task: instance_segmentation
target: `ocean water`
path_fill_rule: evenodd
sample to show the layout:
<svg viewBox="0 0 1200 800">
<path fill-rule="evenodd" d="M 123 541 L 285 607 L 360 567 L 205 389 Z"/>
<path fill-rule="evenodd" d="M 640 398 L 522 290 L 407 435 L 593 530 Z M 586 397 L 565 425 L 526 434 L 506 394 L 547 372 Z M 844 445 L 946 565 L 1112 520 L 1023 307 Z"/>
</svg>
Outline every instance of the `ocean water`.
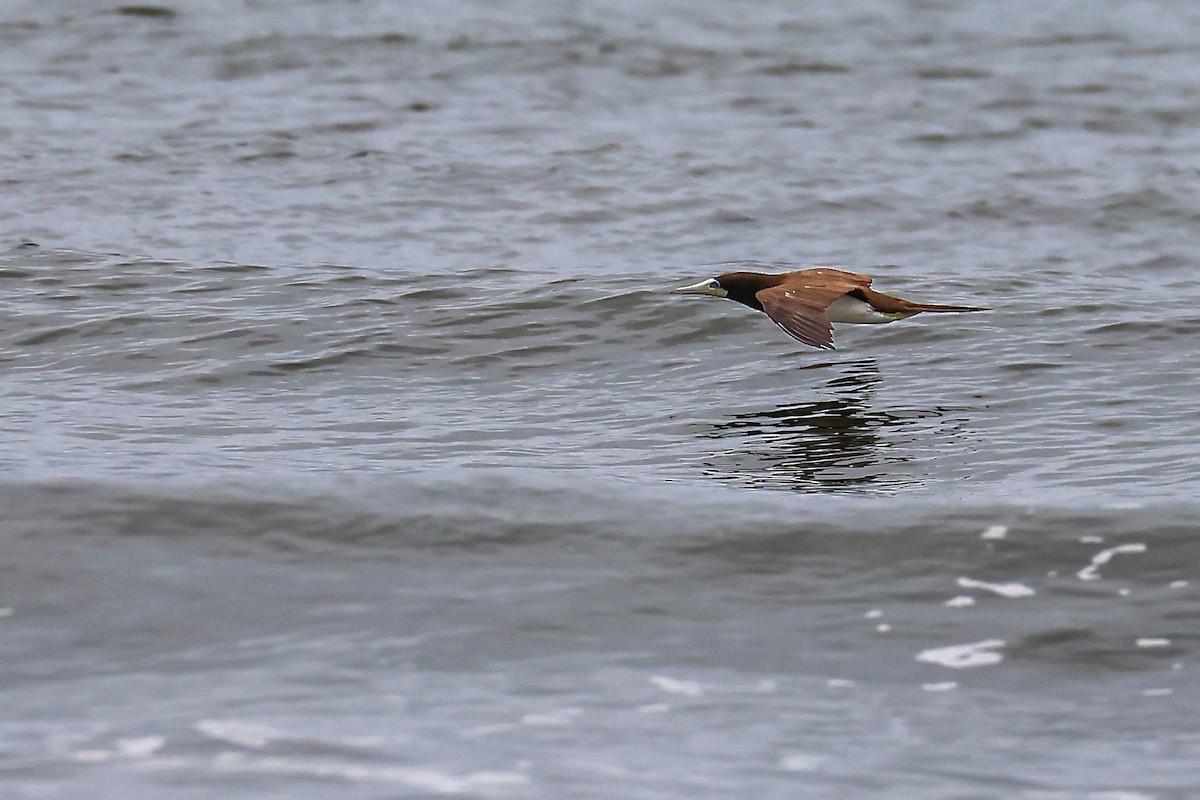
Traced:
<svg viewBox="0 0 1200 800">
<path fill-rule="evenodd" d="M 0 796 L 19 798 L 825 798 L 1179 800 L 1200 796 L 1198 380 L 1200 372 L 1200 11 L 1187 3 L 1049 2 L 648 3 L 196 0 L 171 4 L 10 2 L 0 12 L 0 441 Z M 989 305 L 987 314 L 921 316 L 894 325 L 839 327 L 836 352 L 808 349 L 733 302 L 671 296 L 668 289 L 733 269 L 780 270 L 827 263 L 874 275 L 877 289 L 922 301 Z"/>
</svg>

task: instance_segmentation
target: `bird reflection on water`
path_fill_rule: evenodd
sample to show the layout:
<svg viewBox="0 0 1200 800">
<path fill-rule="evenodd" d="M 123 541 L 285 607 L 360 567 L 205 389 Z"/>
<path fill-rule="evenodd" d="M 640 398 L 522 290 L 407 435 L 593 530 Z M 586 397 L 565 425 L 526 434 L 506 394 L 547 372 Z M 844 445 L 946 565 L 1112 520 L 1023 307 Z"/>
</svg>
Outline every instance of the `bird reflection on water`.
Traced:
<svg viewBox="0 0 1200 800">
<path fill-rule="evenodd" d="M 717 452 L 704 462 L 707 475 L 745 485 L 805 491 L 863 492 L 886 492 L 922 482 L 922 475 L 909 464 L 913 456 L 904 445 L 909 437 L 885 435 L 885 430 L 916 426 L 944 416 L 946 408 L 880 410 L 872 407 L 872 399 L 882 379 L 878 364 L 873 358 L 849 362 L 819 364 L 811 368 L 839 368 L 839 374 L 825 385 L 828 395 L 824 399 L 780 405 L 758 411 L 735 413 L 705 432 L 705 437 L 729 441 L 728 448 Z"/>
</svg>

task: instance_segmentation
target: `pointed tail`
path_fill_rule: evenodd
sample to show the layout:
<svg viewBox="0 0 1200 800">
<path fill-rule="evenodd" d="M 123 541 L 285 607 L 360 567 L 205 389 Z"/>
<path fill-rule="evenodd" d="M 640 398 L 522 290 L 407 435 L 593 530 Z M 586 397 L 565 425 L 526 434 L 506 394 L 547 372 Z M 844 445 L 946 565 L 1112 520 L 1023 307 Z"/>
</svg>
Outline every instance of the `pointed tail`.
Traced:
<svg viewBox="0 0 1200 800">
<path fill-rule="evenodd" d="M 911 309 L 915 312 L 953 312 L 958 313 L 988 311 L 992 309 L 985 307 L 980 307 L 952 305 L 917 303 L 910 303 Z"/>
<path fill-rule="evenodd" d="M 875 309 L 883 313 L 900 315 L 901 318 L 923 312 L 967 312 L 986 311 L 991 309 L 983 307 L 922 303 L 918 303 L 888 295 L 865 287 L 851 292 L 851 295 L 867 302 Z"/>
</svg>

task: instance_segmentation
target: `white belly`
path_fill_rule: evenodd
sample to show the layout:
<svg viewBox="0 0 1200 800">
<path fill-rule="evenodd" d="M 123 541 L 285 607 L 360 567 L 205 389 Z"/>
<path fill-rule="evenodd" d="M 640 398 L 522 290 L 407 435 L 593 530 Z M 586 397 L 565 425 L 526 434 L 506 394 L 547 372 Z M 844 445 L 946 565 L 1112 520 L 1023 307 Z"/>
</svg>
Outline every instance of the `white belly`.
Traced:
<svg viewBox="0 0 1200 800">
<path fill-rule="evenodd" d="M 832 303 L 827 310 L 827 315 L 830 321 L 834 323 L 875 324 L 892 322 L 896 320 L 895 316 L 877 311 L 866 302 L 847 296 L 843 296 Z"/>
</svg>

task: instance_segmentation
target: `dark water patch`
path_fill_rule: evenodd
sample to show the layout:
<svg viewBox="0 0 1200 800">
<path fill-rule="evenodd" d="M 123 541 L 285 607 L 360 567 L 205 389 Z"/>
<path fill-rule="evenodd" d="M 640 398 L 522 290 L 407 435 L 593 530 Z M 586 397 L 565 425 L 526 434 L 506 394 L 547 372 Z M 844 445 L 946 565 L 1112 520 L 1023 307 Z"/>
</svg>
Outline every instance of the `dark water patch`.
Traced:
<svg viewBox="0 0 1200 800">
<path fill-rule="evenodd" d="M 1084 131 L 1114 135 L 1127 135 L 1138 131 L 1144 124 L 1143 120 L 1130 117 L 1124 109 L 1111 109 L 1101 110 L 1103 116 L 1086 119 L 1080 122 L 1080 128 Z"/>
<path fill-rule="evenodd" d="M 381 126 L 380 120 L 376 119 L 351 120 L 335 122 L 314 127 L 311 132 L 318 133 L 363 133 L 378 130 Z"/>
<path fill-rule="evenodd" d="M 1127 320 L 1112 322 L 1088 328 L 1084 332 L 1089 335 L 1101 336 L 1122 343 L 1144 339 L 1155 341 L 1180 341 L 1200 334 L 1200 318 L 1181 318 L 1168 320 Z"/>
<path fill-rule="evenodd" d="M 400 32 L 354 34 L 337 30 L 319 34 L 300 32 L 280 32 L 267 35 L 253 35 L 221 46 L 213 75 L 219 80 L 253 80 L 277 72 L 320 70 L 332 75 L 342 75 L 348 63 L 364 59 L 395 67 L 397 58 L 408 59 L 430 48 L 419 35 Z M 339 82 L 357 85 L 359 81 L 351 77 L 343 77 Z M 418 100 L 410 110 L 421 111 L 422 102 Z"/>
<path fill-rule="evenodd" d="M 1027 134 L 1028 126 L 1018 126 L 1018 127 L 968 131 L 955 133 L 949 132 L 939 132 L 916 135 L 910 138 L 914 143 L 930 145 L 957 144 L 965 144 L 983 141 L 1000 141 L 1020 138 Z"/>
<path fill-rule="evenodd" d="M 843 74 L 851 71 L 849 67 L 839 64 L 816 61 L 788 60 L 783 62 L 760 67 L 755 71 L 759 74 L 780 77 L 811 74 L 815 75 L 826 74 Z"/>
<path fill-rule="evenodd" d="M 272 267 L 266 265 L 254 264 L 219 263 L 218 264 L 204 265 L 200 266 L 199 269 L 210 272 L 233 273 L 251 273 L 271 271 Z"/>
<path fill-rule="evenodd" d="M 1052 202 L 1047 198 L 1020 192 L 1010 192 L 1003 196 L 991 196 L 971 200 L 961 205 L 949 206 L 945 212 L 949 219 L 969 218 L 1004 221 L 1022 226 L 1030 225 L 1074 224 L 1087 217 L 1071 205 Z"/>
<path fill-rule="evenodd" d="M 113 160 L 121 163 L 140 164 L 163 160 L 167 156 L 159 151 L 148 149 L 136 152 L 130 151 L 125 151 L 117 153 L 112 156 Z"/>
<path fill-rule="evenodd" d="M 1015 660 L 1057 665 L 1077 675 L 1081 669 L 1089 672 L 1170 670 L 1179 659 L 1189 657 L 1196 648 L 1195 637 L 1166 631 L 1174 635 L 1160 637 L 1165 644 L 1161 646 L 1138 647 L 1139 631 L 1112 631 L 1102 628 L 1069 628 L 1040 631 L 1013 642 L 1009 652 Z"/>
<path fill-rule="evenodd" d="M 614 155 L 622 152 L 622 145 L 618 142 L 606 142 L 601 144 L 589 147 L 562 149 L 555 152 L 554 155 L 569 157 L 579 157 L 592 158 L 600 156 Z"/>
<path fill-rule="evenodd" d="M 1129 44 L 1129 38 L 1125 35 L 1109 32 L 1096 32 L 1094 33 L 1057 33 L 1049 35 L 1032 37 L 1025 37 L 1014 40 L 1014 44 L 1021 47 L 1045 47 L 1076 46 L 1098 44 Z"/>
<path fill-rule="evenodd" d="M 1063 369 L 1066 365 L 1060 362 L 1036 361 L 1029 360 L 1025 361 L 1009 362 L 998 365 L 998 369 L 1007 372 L 1032 372 Z"/>
<path fill-rule="evenodd" d="M 417 37 L 407 38 L 402 34 L 340 36 L 335 33 L 323 34 L 277 32 L 267 35 L 254 35 L 221 46 L 214 70 L 215 78 L 227 81 L 252 80 L 277 72 L 301 72 L 312 69 L 336 71 L 344 67 L 347 53 L 353 51 L 360 57 L 385 58 L 407 52 L 409 48 L 420 44 Z"/>
<path fill-rule="evenodd" d="M 149 282 L 135 279 L 114 277 L 110 277 L 91 284 L 83 284 L 80 288 L 89 289 L 97 289 L 101 291 L 118 293 L 123 292 L 135 292 L 147 288 L 150 284 Z"/>
<path fill-rule="evenodd" d="M 981 80 L 992 77 L 992 71 L 966 67 L 936 67 L 918 70 L 915 75 L 922 80 L 937 81 Z"/>
<path fill-rule="evenodd" d="M 1091 227 L 1096 230 L 1111 233 L 1137 232 L 1145 226 L 1149 220 L 1169 221 L 1175 224 L 1193 225 L 1200 222 L 1200 214 L 1178 198 L 1154 189 L 1109 195 L 1098 203 L 1091 220 Z"/>
<path fill-rule="evenodd" d="M 740 224 L 756 222 L 756 219 L 752 216 L 739 211 L 728 209 L 716 209 L 712 214 L 710 218 L 711 222 L 721 225 L 734 224 Z"/>
<path fill-rule="evenodd" d="M 1105 94 L 1114 91 L 1114 87 L 1108 84 L 1088 82 L 1089 83 L 1072 84 L 1053 87 L 1051 91 L 1057 94 L 1076 95 L 1092 95 Z"/>
<path fill-rule="evenodd" d="M 287 361 L 276 361 L 269 365 L 271 369 L 286 372 L 291 372 L 305 370 L 316 370 L 333 367 L 344 364 L 352 360 L 375 355 L 375 348 L 361 348 L 347 347 L 298 359 Z"/>
<path fill-rule="evenodd" d="M 723 447 L 701 458 L 704 474 L 729 484 L 793 491 L 837 493 L 881 493 L 919 486 L 924 481 L 920 471 L 905 465 L 919 454 L 923 447 L 911 448 L 919 440 L 932 447 L 953 447 L 963 420 L 970 416 L 964 409 L 891 405 L 878 395 L 885 382 L 877 361 L 869 359 L 838 364 L 824 363 L 805 365 L 803 369 L 822 371 L 837 366 L 832 378 L 825 381 L 818 399 L 776 405 L 757 410 L 739 410 L 697 432 Z"/>
<path fill-rule="evenodd" d="M 32 347 L 53 342 L 61 338 L 72 336 L 78 334 L 81 326 L 67 326 L 57 328 L 49 329 L 15 341 L 16 346 L 25 346 Z"/>
<path fill-rule="evenodd" d="M 1190 269 L 1195 263 L 1194 258 L 1189 256 L 1161 253 L 1153 255 L 1129 267 L 1136 271 L 1172 271 L 1184 268 Z M 1187 286 L 1178 287 L 1181 293 L 1189 290 L 1191 286 L 1190 282 Z"/>
<path fill-rule="evenodd" d="M 253 346 L 262 346 L 275 343 L 279 339 L 263 337 L 252 327 L 245 326 L 226 329 L 210 333 L 181 338 L 181 342 L 185 344 L 199 344 L 229 339 L 254 338 Z M 209 317 L 200 317 L 192 320 L 192 324 L 205 324 L 223 321 L 219 318 Z"/>
<path fill-rule="evenodd" d="M 171 8 L 163 6 L 139 5 L 126 5 L 118 7 L 115 11 L 116 14 L 124 16 L 163 20 L 173 20 L 178 16 L 178 12 Z"/>
<path fill-rule="evenodd" d="M 281 160 L 295 158 L 298 154 L 293 148 L 278 147 L 263 150 L 259 152 L 238 156 L 236 160 L 243 163 L 247 163 L 259 161 Z"/>
<path fill-rule="evenodd" d="M 610 223 L 616 221 L 619 216 L 616 211 L 604 209 L 593 209 L 589 208 L 570 211 L 559 211 L 547 213 L 536 217 L 532 220 L 537 224 L 569 225 L 579 225 L 588 226 L 601 223 Z"/>
<path fill-rule="evenodd" d="M 222 294 L 234 290 L 234 286 L 228 282 L 213 283 L 211 282 L 198 282 L 170 289 L 168 293 L 175 294 L 191 295 L 214 294 Z"/>
<path fill-rule="evenodd" d="M 388 45 L 410 45 L 418 41 L 418 37 L 410 34 L 398 32 L 387 32 L 379 35 L 375 37 L 379 42 Z"/>
<path fill-rule="evenodd" d="M 1154 109 L 1149 112 L 1150 117 L 1167 129 L 1188 126 L 1195 126 L 1200 120 L 1200 110 L 1194 109 Z"/>
<path fill-rule="evenodd" d="M 424 303 L 433 303 L 447 301 L 461 301 L 468 300 L 475 295 L 469 290 L 452 286 L 433 288 L 421 288 L 400 293 L 393 298 L 389 298 L 387 302 L 394 303 L 402 301 L 410 301 Z"/>
<path fill-rule="evenodd" d="M 715 424 L 707 437 L 728 441 L 732 446 L 705 459 L 703 464 L 706 474 L 738 485 L 813 492 L 858 491 L 870 487 L 886 490 L 917 483 L 920 479 L 907 473 L 902 466 L 907 459 L 898 448 L 888 444 L 880 437 L 881 429 L 910 422 L 907 418 L 873 410 L 854 399 L 835 399 L 783 406 L 762 412 L 736 414 L 731 420 Z"/>
</svg>

